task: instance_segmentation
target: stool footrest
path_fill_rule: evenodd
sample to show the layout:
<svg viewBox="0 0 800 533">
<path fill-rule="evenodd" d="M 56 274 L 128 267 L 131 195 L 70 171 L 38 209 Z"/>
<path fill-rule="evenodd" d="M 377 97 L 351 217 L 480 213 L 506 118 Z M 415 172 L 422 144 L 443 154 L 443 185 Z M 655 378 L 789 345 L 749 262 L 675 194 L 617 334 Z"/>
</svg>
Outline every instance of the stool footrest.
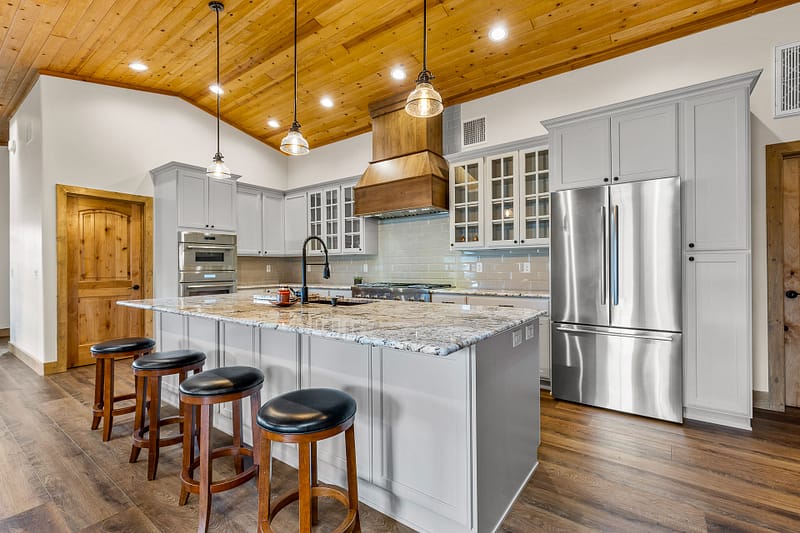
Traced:
<svg viewBox="0 0 800 533">
<path fill-rule="evenodd" d="M 238 486 L 248 481 L 258 475 L 258 465 L 252 465 L 240 473 L 226 479 L 210 483 L 210 491 L 212 494 L 225 491 Z M 185 485 L 183 489 L 193 494 L 199 494 L 199 482 L 193 478 L 187 477 L 182 470 L 180 478 Z"/>
<path fill-rule="evenodd" d="M 327 497 L 333 498 L 346 507 L 349 506 L 348 494 L 344 490 L 337 487 L 321 486 L 315 486 L 311 488 L 311 494 L 312 498 Z M 299 500 L 299 490 L 295 489 L 284 493 L 276 497 L 276 501 L 270 505 L 270 524 L 280 510 L 292 503 Z M 349 510 L 347 515 L 332 533 L 341 533 L 350 531 L 356 519 L 356 510 Z"/>
</svg>

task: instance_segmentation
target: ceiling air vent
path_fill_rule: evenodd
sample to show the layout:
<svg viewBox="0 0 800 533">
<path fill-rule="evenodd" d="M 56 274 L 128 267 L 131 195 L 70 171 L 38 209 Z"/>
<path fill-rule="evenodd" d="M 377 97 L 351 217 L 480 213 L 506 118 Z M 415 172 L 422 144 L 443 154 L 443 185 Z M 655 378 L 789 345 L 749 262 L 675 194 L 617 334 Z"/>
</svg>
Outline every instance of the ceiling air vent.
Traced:
<svg viewBox="0 0 800 533">
<path fill-rule="evenodd" d="M 485 117 L 482 117 L 462 122 L 463 142 L 463 147 L 467 147 L 483 143 L 486 141 L 486 134 Z"/>
<path fill-rule="evenodd" d="M 777 117 L 800 114 L 800 42 L 786 45 L 775 48 L 775 116 Z"/>
</svg>

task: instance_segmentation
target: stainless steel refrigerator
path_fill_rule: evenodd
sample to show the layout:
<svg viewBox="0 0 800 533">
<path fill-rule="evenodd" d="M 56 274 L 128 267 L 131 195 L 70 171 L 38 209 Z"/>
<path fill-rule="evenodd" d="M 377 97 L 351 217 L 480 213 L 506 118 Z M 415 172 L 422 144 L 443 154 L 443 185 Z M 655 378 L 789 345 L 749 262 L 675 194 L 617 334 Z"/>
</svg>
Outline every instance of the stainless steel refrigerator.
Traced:
<svg viewBox="0 0 800 533">
<path fill-rule="evenodd" d="M 682 346 L 680 180 L 676 177 L 563 191 L 552 193 L 551 273 L 552 395 L 557 398 L 678 422 L 682 422 Z"/>
</svg>

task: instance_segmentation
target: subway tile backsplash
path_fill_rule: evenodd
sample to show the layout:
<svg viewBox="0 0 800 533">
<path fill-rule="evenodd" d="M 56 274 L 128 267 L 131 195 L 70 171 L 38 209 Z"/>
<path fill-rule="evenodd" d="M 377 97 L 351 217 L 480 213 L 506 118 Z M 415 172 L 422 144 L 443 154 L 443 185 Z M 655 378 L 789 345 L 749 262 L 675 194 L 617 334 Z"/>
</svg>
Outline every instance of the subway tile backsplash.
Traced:
<svg viewBox="0 0 800 533">
<path fill-rule="evenodd" d="M 354 277 L 359 276 L 366 282 L 377 281 L 413 281 L 447 283 L 460 288 L 506 289 L 544 291 L 549 290 L 549 257 L 546 249 L 492 250 L 459 251 L 451 249 L 449 239 L 449 217 L 445 214 L 384 220 L 380 222 L 378 228 L 379 254 L 367 256 L 331 256 L 331 279 L 326 281 L 322 279 L 322 267 L 312 266 L 307 278 L 309 283 L 352 284 Z M 243 285 L 270 283 L 297 283 L 301 281 L 300 258 L 239 257 L 238 284 Z M 523 272 L 524 263 L 530 263 L 530 272 Z"/>
</svg>

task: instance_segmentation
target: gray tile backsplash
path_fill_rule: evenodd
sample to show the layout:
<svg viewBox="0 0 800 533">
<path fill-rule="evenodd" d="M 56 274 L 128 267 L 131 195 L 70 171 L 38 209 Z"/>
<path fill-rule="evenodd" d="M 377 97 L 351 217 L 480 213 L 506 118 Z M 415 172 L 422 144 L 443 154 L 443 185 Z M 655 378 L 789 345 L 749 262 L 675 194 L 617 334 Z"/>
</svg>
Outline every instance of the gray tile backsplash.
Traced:
<svg viewBox="0 0 800 533">
<path fill-rule="evenodd" d="M 378 227 L 379 253 L 371 256 L 331 256 L 331 278 L 325 283 L 351 285 L 354 277 L 359 275 L 365 281 L 419 281 L 445 283 L 461 288 L 507 289 L 545 291 L 549 289 L 549 258 L 546 249 L 494 250 L 459 251 L 451 250 L 449 239 L 449 217 L 446 214 L 382 220 Z M 300 282 L 300 258 L 275 258 L 239 257 L 239 285 Z M 314 266 L 307 276 L 309 283 L 322 283 L 322 268 Z M 530 263 L 530 272 L 523 272 L 524 263 Z M 270 272 L 265 271 L 269 264 Z"/>
</svg>

